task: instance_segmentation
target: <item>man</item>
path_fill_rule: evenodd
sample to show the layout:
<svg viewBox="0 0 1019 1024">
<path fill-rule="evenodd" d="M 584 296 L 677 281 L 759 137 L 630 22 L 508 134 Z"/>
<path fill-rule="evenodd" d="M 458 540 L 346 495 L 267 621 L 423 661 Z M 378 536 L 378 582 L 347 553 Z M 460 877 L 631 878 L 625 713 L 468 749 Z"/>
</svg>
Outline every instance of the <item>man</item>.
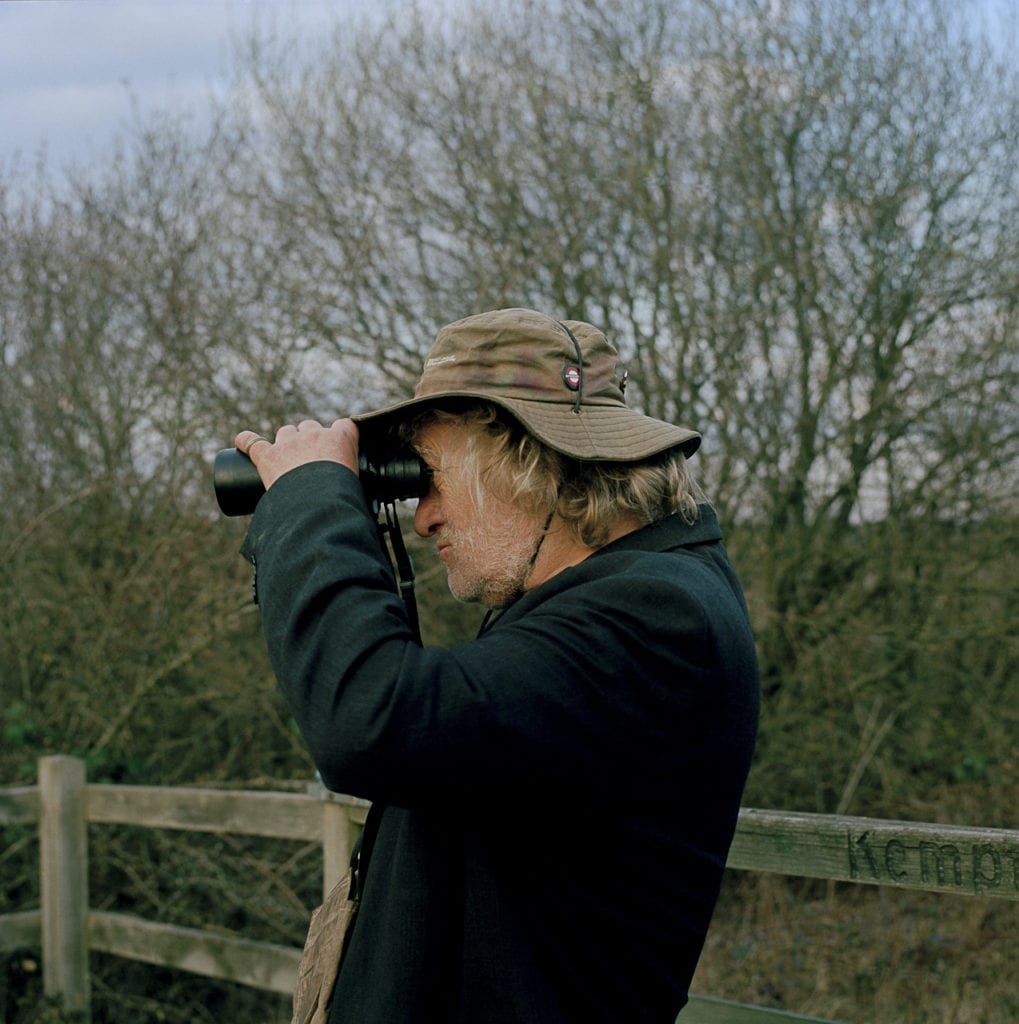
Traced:
<svg viewBox="0 0 1019 1024">
<path fill-rule="evenodd" d="M 471 316 L 440 330 L 412 400 L 326 428 L 310 421 L 280 429 L 273 444 L 248 430 L 237 435 L 267 485 L 244 547 L 255 565 L 267 644 L 278 679 L 327 787 L 372 799 L 382 810 L 364 879 L 360 909 L 336 983 L 330 1022 L 571 1022 L 671 1022 L 683 1005 L 717 895 L 752 751 L 757 723 L 757 668 L 745 603 L 710 506 L 697 504 L 685 463 L 701 441 L 696 432 L 640 415 L 625 406 L 615 351 L 596 327 L 513 308 Z M 492 609 L 479 637 L 448 650 L 422 647 L 412 634 L 356 475 L 359 438 L 401 437 L 414 445 L 433 475 L 413 521 L 419 535 L 434 538 L 454 595 Z"/>
</svg>

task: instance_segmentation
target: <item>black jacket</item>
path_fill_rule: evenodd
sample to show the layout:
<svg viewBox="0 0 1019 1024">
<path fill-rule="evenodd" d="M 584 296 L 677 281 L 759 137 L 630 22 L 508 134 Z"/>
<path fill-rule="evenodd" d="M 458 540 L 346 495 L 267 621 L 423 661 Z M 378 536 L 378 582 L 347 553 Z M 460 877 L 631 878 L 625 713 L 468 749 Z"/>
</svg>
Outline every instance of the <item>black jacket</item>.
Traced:
<svg viewBox="0 0 1019 1024">
<path fill-rule="evenodd" d="M 705 505 L 693 526 L 673 515 L 623 538 L 529 592 L 500 614 L 480 638 L 445 650 L 416 644 L 356 477 L 336 464 L 316 462 L 278 480 L 256 510 L 244 551 L 255 563 L 266 641 L 277 677 L 327 787 L 384 803 L 358 919 L 337 984 L 331 1021 L 394 1024 L 405 1022 L 671 1022 L 683 1006 L 717 893 L 757 732 L 758 686 L 755 653 L 741 588 L 726 556 L 715 516 Z"/>
</svg>

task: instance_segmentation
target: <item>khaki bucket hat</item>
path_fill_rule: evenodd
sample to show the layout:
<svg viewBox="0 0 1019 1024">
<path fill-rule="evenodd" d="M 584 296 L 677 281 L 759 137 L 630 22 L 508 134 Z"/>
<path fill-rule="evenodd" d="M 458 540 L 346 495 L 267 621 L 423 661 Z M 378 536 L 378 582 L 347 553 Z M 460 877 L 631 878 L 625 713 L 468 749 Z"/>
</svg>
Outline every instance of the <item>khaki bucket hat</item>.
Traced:
<svg viewBox="0 0 1019 1024">
<path fill-rule="evenodd" d="M 623 391 L 625 384 L 618 376 L 618 354 L 600 330 L 582 321 L 560 321 L 532 309 L 510 308 L 473 315 L 447 325 L 439 331 L 412 399 L 352 418 L 360 425 L 382 427 L 403 420 L 427 406 L 440 405 L 447 399 L 484 398 L 509 412 L 534 436 L 554 450 L 579 460 L 624 462 L 639 461 L 669 449 L 680 448 L 688 457 L 698 449 L 701 438 L 699 432 L 642 415 L 626 406 Z"/>
</svg>

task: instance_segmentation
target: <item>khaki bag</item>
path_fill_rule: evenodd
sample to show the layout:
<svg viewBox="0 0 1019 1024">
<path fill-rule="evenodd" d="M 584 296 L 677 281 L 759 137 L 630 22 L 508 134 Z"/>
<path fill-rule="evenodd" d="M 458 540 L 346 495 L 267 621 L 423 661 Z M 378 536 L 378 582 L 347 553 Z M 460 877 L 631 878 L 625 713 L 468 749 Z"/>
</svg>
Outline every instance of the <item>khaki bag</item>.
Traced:
<svg viewBox="0 0 1019 1024">
<path fill-rule="evenodd" d="M 350 896 L 352 873 L 348 872 L 333 888 L 321 906 L 313 912 L 298 971 L 293 1001 L 292 1024 L 326 1024 L 329 1007 L 345 946 L 346 936 L 357 912 L 358 900 Z"/>
</svg>

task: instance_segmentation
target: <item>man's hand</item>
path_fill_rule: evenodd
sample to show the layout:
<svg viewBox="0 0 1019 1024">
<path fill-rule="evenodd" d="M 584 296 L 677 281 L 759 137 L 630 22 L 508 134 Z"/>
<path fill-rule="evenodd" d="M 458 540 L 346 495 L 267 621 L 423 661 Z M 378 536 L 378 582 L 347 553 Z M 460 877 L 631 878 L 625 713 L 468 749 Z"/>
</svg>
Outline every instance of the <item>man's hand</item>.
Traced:
<svg viewBox="0 0 1019 1024">
<path fill-rule="evenodd" d="M 251 430 L 240 431 L 233 442 L 239 450 L 246 453 L 257 468 L 266 490 L 282 475 L 298 466 L 317 461 L 333 461 L 345 466 L 358 474 L 359 430 L 351 419 L 338 419 L 328 428 L 313 420 L 306 420 L 297 425 L 287 425 L 278 429 L 274 443 Z"/>
</svg>

